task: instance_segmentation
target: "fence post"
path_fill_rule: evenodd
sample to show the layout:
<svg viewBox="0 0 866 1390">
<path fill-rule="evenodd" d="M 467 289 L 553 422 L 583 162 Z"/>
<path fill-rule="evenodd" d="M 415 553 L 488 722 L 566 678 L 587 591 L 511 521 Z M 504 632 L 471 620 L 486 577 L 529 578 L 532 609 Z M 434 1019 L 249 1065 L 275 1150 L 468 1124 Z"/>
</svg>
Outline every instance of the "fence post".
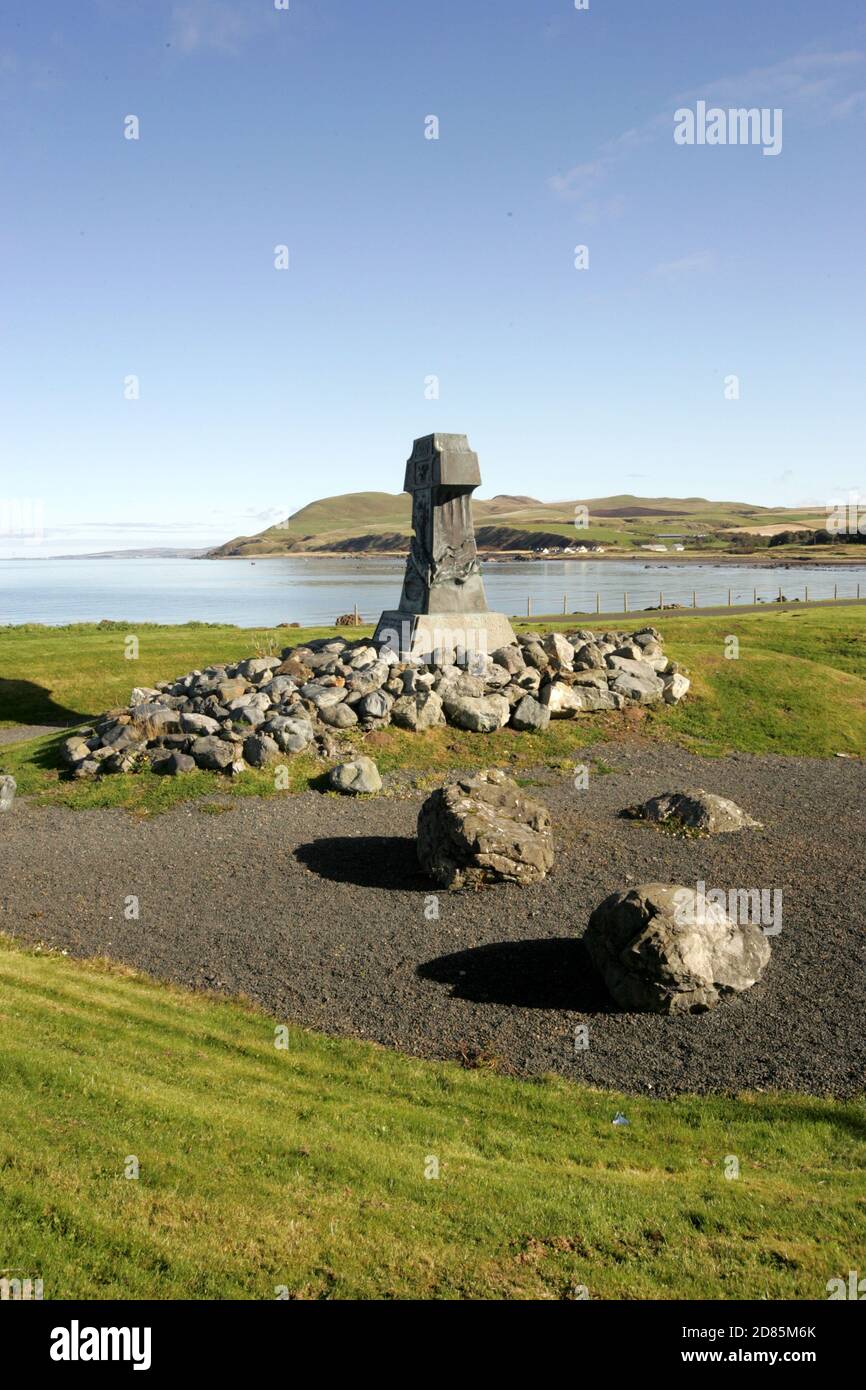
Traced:
<svg viewBox="0 0 866 1390">
<path fill-rule="evenodd" d="M 728 590 L 728 605 L 729 609 L 732 605 L 732 592 L 730 588 Z"/>
<path fill-rule="evenodd" d="M 696 591 L 693 591 L 693 605 L 692 603 L 693 608 L 697 608 L 696 595 Z"/>
<path fill-rule="evenodd" d="M 624 613 L 628 612 L 628 595 L 627 590 L 624 594 Z"/>
<path fill-rule="evenodd" d="M 860 584 L 858 581 L 857 588 L 857 598 L 859 601 L 860 597 Z"/>
<path fill-rule="evenodd" d="M 757 590 L 755 587 L 753 590 L 753 605 L 756 606 L 757 604 Z"/>
<path fill-rule="evenodd" d="M 531 614 L 531 600 L 530 596 L 527 596 L 527 618 L 530 618 Z"/>
<path fill-rule="evenodd" d="M 806 585 L 805 588 L 805 601 L 807 602 L 809 601 L 808 594 L 808 585 Z"/>
<path fill-rule="evenodd" d="M 834 583 L 834 600 L 838 599 L 837 598 L 837 591 L 838 587 L 836 583 Z"/>
<path fill-rule="evenodd" d="M 597 590 L 596 597 L 596 613 L 599 614 L 600 612 L 600 594 Z"/>
<path fill-rule="evenodd" d="M 782 586 L 780 584 L 779 588 L 779 592 L 778 596 L 779 602 L 782 602 L 783 598 Z"/>
<path fill-rule="evenodd" d="M 566 615 L 567 611 L 567 594 L 563 594 L 563 615 Z"/>
<path fill-rule="evenodd" d="M 659 611 L 663 610 L 663 593 L 664 592 L 660 591 L 659 596 Z"/>
</svg>

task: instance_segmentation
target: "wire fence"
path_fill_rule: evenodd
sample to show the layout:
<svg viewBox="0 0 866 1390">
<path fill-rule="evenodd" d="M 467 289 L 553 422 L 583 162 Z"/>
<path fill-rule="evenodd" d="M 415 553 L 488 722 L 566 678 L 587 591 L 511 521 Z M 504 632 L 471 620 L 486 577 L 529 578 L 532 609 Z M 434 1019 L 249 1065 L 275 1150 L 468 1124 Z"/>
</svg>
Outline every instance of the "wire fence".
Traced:
<svg viewBox="0 0 866 1390">
<path fill-rule="evenodd" d="M 667 591 L 643 585 L 628 589 L 605 589 L 595 591 L 588 606 L 574 607 L 567 591 L 563 592 L 561 612 L 566 616 L 642 611 L 674 611 L 684 609 L 717 608 L 803 602 L 861 600 L 866 584 L 821 583 L 763 586 L 758 585 L 687 589 L 677 584 Z M 549 606 L 548 599 L 527 595 L 523 612 L 514 616 L 548 615 L 561 610 Z M 579 601 L 586 604 L 586 597 L 582 595 Z"/>
<path fill-rule="evenodd" d="M 769 606 L 790 603 L 833 602 L 843 603 L 866 598 L 866 581 L 838 582 L 819 577 L 817 581 L 782 584 L 747 584 L 693 588 L 675 582 L 667 589 L 639 583 L 626 589 L 610 586 L 588 592 L 583 588 L 579 593 L 562 591 L 560 598 L 551 586 L 539 586 L 534 593 L 520 597 L 519 585 L 511 585 L 497 592 L 495 586 L 488 585 L 488 601 L 491 609 L 507 612 L 513 618 L 522 620 L 560 615 L 573 619 L 620 613 L 655 612 Z M 376 623 L 381 613 L 361 611 L 356 603 L 338 622 L 347 625 Z M 328 619 L 323 612 L 316 620 L 324 624 Z"/>
</svg>

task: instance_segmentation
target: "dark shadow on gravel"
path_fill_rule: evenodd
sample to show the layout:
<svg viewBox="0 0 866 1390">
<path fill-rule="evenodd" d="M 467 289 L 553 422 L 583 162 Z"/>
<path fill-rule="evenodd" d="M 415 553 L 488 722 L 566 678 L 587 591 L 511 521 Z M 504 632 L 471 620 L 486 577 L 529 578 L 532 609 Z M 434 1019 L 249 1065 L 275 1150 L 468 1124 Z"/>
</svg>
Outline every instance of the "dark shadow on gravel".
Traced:
<svg viewBox="0 0 866 1390">
<path fill-rule="evenodd" d="M 617 1011 L 582 942 L 569 937 L 526 941 L 495 943 L 439 957 L 419 966 L 416 973 L 422 978 L 451 985 L 451 996 L 476 1002 L 520 1007 L 565 1010 L 583 1013 L 612 1013 Z"/>
<path fill-rule="evenodd" d="M 433 884 L 418 866 L 415 838 L 394 836 L 355 836 L 349 837 L 327 837 L 300 845 L 295 851 L 295 857 L 310 870 L 323 878 L 364 887 L 394 891 L 433 891 Z"/>
</svg>

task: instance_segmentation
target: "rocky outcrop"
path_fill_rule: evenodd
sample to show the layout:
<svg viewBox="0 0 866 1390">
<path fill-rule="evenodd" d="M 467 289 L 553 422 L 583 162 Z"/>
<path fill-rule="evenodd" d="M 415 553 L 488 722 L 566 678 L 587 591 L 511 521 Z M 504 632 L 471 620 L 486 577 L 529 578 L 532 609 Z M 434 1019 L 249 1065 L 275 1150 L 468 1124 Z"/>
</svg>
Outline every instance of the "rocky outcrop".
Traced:
<svg viewBox="0 0 866 1390">
<path fill-rule="evenodd" d="M 498 881 L 509 881 L 524 885 L 539 882 L 554 864 L 554 849 L 550 815 L 543 803 L 527 795 L 501 771 L 493 770 L 457 780 L 434 792 L 424 803 L 418 816 L 417 849 L 420 866 L 441 886 L 452 889 Z"/>
<path fill-rule="evenodd" d="M 749 989 L 761 976 L 770 958 L 770 945 L 761 928 L 751 923 L 740 926 L 729 918 L 721 906 L 698 895 L 695 889 L 680 885 L 649 883 L 609 896 L 594 910 L 583 939 L 589 955 L 621 1009 L 672 1014 L 703 1012 L 718 1005 L 724 997 Z"/>
</svg>

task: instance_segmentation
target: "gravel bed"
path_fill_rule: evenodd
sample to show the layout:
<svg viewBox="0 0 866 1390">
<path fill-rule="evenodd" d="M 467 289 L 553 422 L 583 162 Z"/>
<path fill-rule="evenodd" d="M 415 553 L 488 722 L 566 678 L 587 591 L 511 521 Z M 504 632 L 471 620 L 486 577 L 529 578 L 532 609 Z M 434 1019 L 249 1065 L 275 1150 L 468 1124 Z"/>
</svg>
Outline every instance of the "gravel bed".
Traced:
<svg viewBox="0 0 866 1390">
<path fill-rule="evenodd" d="M 0 730 L 0 746 L 9 745 L 32 740 L 47 734 L 54 733 L 67 727 L 67 725 L 36 724 L 38 725 L 21 725 Z"/>
<path fill-rule="evenodd" d="M 858 761 L 738 756 L 701 760 L 670 746 L 632 741 L 587 749 L 589 788 L 579 791 L 567 775 L 540 772 L 531 779 L 553 813 L 558 857 L 550 877 L 532 889 L 502 886 L 466 893 L 437 893 L 418 871 L 412 836 L 423 793 L 392 782 L 392 794 L 362 801 L 312 793 L 278 799 L 236 799 L 223 814 L 194 801 L 148 821 L 114 810 L 38 809 L 19 798 L 0 823 L 0 927 L 27 942 L 41 941 L 83 957 L 106 955 L 183 985 L 246 994 L 280 1018 L 326 1032 L 368 1039 L 421 1056 L 447 1058 L 485 1054 L 516 1074 L 555 1072 L 592 1085 L 660 1095 L 774 1089 L 843 1097 L 862 1092 L 866 1057 L 863 1023 L 866 766 Z M 592 908 L 613 890 L 646 880 L 783 890 L 783 923 L 765 976 L 751 991 L 708 1014 L 677 1018 L 619 1013 L 609 1000 L 579 940 Z M 703 840 L 676 838 L 656 827 L 618 818 L 623 806 L 689 784 L 732 796 L 766 828 Z M 575 1027 L 588 1024 L 589 1049 L 575 1050 Z M 139 920 L 125 920 L 124 899 L 139 897 Z"/>
</svg>

